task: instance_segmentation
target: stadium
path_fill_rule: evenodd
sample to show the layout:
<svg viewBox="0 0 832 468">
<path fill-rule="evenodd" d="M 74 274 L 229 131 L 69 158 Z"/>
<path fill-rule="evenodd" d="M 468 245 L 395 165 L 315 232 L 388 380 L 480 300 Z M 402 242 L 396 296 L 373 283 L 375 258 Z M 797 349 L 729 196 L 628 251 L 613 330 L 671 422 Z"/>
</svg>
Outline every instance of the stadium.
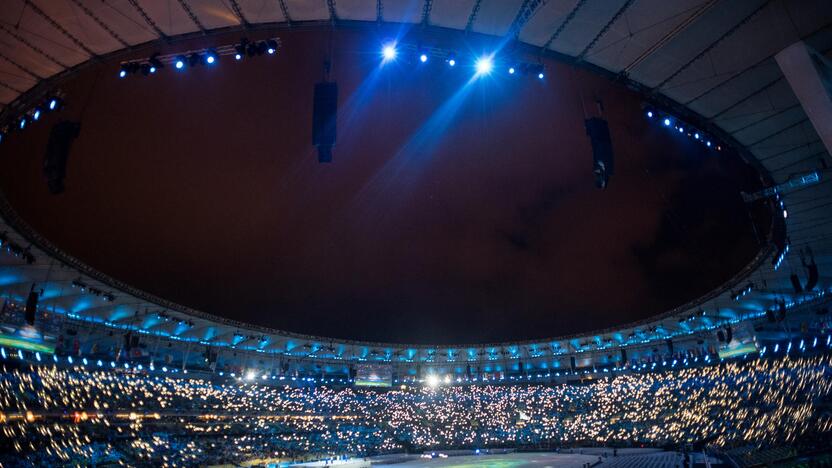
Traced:
<svg viewBox="0 0 832 468">
<path fill-rule="evenodd" d="M 832 184 L 832 3 L 815 0 L 6 0 L 0 14 L 0 466 L 655 467 L 832 467 Z"/>
</svg>

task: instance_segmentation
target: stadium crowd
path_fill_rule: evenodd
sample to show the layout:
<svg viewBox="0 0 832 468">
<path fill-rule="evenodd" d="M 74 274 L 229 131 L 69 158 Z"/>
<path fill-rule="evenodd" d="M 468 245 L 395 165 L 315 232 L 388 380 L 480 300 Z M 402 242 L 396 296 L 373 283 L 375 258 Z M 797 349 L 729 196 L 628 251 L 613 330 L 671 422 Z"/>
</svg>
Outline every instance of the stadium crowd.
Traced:
<svg viewBox="0 0 832 468">
<path fill-rule="evenodd" d="M 432 388 L 413 386 L 385 390 L 322 386 L 275 386 L 233 381 L 174 377 L 113 370 L 4 364 L 0 376 L 0 466 L 57 465 L 83 461 L 174 466 L 243 462 L 253 460 L 291 460 L 349 455 L 363 456 L 408 450 L 510 446 L 598 444 L 645 444 L 660 446 L 694 443 L 723 447 L 792 443 L 804 435 L 832 433 L 832 356 L 825 354 L 811 356 L 749 359 L 661 372 L 630 373 L 566 384 L 457 385 Z"/>
</svg>

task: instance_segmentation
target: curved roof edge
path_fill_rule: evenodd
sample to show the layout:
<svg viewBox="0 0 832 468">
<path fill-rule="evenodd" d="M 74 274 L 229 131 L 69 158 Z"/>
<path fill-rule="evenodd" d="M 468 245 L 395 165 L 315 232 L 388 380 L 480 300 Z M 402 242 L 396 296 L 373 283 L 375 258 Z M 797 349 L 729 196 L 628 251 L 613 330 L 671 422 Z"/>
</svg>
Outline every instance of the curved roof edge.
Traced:
<svg viewBox="0 0 832 468">
<path fill-rule="evenodd" d="M 708 302 L 725 295 L 732 288 L 746 280 L 773 254 L 775 248 L 770 237 L 752 261 L 721 286 L 700 297 L 669 311 L 641 320 L 604 329 L 543 339 L 494 343 L 452 344 L 414 344 L 337 339 L 290 332 L 236 321 L 196 310 L 153 295 L 106 275 L 64 252 L 40 235 L 19 217 L 0 191 L 0 213 L 9 225 L 49 256 L 87 276 L 138 300 L 194 318 L 216 323 L 219 326 L 233 328 L 238 333 L 275 335 L 286 339 L 329 344 L 340 344 L 373 348 L 425 350 L 472 348 L 496 348 L 587 340 L 596 340 L 600 336 L 653 326 L 661 327 L 665 320 L 689 315 L 709 306 Z M 708 122 L 705 118 L 667 97 L 653 92 L 650 88 L 629 78 L 585 61 L 550 50 L 541 52 L 539 47 L 522 43 L 519 48 L 523 54 L 538 54 L 570 65 L 582 67 L 622 84 L 639 93 L 649 103 L 672 113 L 691 124 L 712 133 L 740 152 L 741 156 L 755 167 L 768 184 L 774 183 L 770 173 L 749 152 L 730 135 Z M 189 33 L 151 41 L 91 59 L 43 81 L 18 98 L 14 104 L 4 109 L 4 113 L 14 108 L 24 107 L 30 102 L 40 99 L 61 83 L 87 67 L 152 50 L 164 45 L 239 32 L 278 32 L 290 27 L 287 23 L 258 24 L 248 29 L 236 27 L 216 29 L 203 33 Z M 311 21 L 291 24 L 291 30 L 330 27 L 330 22 Z M 375 22 L 341 21 L 337 27 L 364 28 L 378 28 Z M 426 28 L 458 32 L 457 30 L 429 26 Z M 501 38 L 481 35 L 487 39 L 496 40 Z"/>
</svg>

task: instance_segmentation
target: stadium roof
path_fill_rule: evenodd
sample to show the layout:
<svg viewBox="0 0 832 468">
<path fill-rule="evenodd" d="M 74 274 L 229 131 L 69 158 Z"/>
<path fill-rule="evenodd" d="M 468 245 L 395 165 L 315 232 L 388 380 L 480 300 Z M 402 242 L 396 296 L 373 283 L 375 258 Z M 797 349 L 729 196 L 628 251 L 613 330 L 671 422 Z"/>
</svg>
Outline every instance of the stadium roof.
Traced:
<svg viewBox="0 0 832 468">
<path fill-rule="evenodd" d="M 88 0 L 8 0 L 0 11 L 0 96 L 4 117 L 9 117 L 30 97 L 53 85 L 62 74 L 111 54 L 125 54 L 147 44 L 176 40 L 178 36 L 249 29 L 272 29 L 329 23 L 359 27 L 379 23 L 409 23 L 508 38 L 514 37 L 528 47 L 624 81 L 649 99 L 736 142 L 770 177 L 772 186 L 819 168 L 830 156 L 778 66 L 773 56 L 799 39 L 828 56 L 832 46 L 832 8 L 827 1 L 703 0 L 613 0 L 607 1 L 567 0 L 118 0 L 103 2 Z M 39 245 L 101 283 L 100 288 L 129 290 L 133 298 L 119 293 L 116 301 L 98 304 L 84 312 L 111 322 L 149 305 L 162 306 L 174 320 L 146 320 L 146 327 L 192 340 L 290 353 L 292 349 L 318 350 L 330 341 L 251 327 L 202 314 L 131 289 L 68 258 L 40 238 Z M 745 312 L 760 313 L 792 291 L 789 268 L 772 268 L 773 246 L 732 282 L 700 301 L 653 320 L 651 324 L 557 340 L 568 350 L 605 342 L 608 337 L 623 344 L 634 331 L 655 333 L 656 328 L 685 334 L 686 328 L 679 322 L 702 308 L 722 317 L 739 318 Z M 799 267 L 798 250 L 810 245 L 821 272 L 820 288 L 829 288 L 832 188 L 824 171 L 819 183 L 786 194 L 788 235 L 793 263 Z M 341 351 L 352 357 L 377 351 L 388 358 L 410 349 L 427 359 L 429 349 L 448 350 L 442 347 L 342 343 Z M 20 296 L 38 269 L 19 269 L 16 280 L 4 282 L 2 289 Z M 732 287 L 754 281 L 759 287 L 741 302 L 734 301 Z M 10 217 L 9 222 L 30 239 L 36 235 Z M 36 264 L 45 269 L 51 264 L 44 254 L 38 254 Z M 6 272 L 16 265 L 14 258 L 1 257 Z M 528 343 L 518 352 L 530 354 L 529 348 L 547 343 Z M 12 232 L 10 237 L 25 245 L 27 240 Z M 68 270 L 58 274 L 69 279 L 78 275 Z"/>
</svg>

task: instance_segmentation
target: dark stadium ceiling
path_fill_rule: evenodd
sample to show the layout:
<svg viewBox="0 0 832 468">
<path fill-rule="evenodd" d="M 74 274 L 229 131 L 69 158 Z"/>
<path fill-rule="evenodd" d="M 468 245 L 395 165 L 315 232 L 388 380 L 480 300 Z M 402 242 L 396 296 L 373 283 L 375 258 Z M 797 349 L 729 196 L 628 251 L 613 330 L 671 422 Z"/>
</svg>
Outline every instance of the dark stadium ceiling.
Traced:
<svg viewBox="0 0 832 468">
<path fill-rule="evenodd" d="M 829 161 L 829 154 L 797 101 L 772 56 L 798 39 L 829 55 L 832 44 L 832 9 L 826 1 L 705 1 L 613 0 L 542 1 L 526 0 L 329 0 L 303 0 L 171 1 L 133 0 L 102 2 L 87 0 L 47 1 L 6 1 L 0 11 L 0 96 L 6 116 L 14 112 L 20 95 L 32 89 L 30 96 L 59 82 L 49 80 L 78 65 L 96 62 L 109 53 L 130 58 L 131 50 L 119 55 L 118 51 L 155 41 L 162 45 L 180 35 L 198 35 L 220 29 L 239 35 L 241 31 L 272 30 L 330 23 L 347 27 L 366 27 L 381 22 L 453 29 L 503 38 L 515 38 L 531 50 L 558 57 L 628 83 L 653 101 L 672 105 L 733 138 L 769 173 L 775 183 L 782 183 L 794 175 L 818 168 L 821 160 Z M 811 245 L 822 272 L 821 286 L 828 287 L 830 212 L 830 184 L 825 181 L 787 196 L 789 237 L 793 252 Z M 767 285 L 738 306 L 728 287 L 708 296 L 702 307 L 738 316 L 745 310 L 761 310 L 790 290 L 789 275 L 798 267 L 773 270 L 767 258 L 754 272 L 739 279 Z M 221 326 L 204 323 L 184 333 L 204 340 L 228 336 L 231 329 L 202 333 Z M 269 349 L 278 349 L 286 342 L 276 338 Z M 676 311 L 681 318 L 694 309 Z"/>
</svg>

